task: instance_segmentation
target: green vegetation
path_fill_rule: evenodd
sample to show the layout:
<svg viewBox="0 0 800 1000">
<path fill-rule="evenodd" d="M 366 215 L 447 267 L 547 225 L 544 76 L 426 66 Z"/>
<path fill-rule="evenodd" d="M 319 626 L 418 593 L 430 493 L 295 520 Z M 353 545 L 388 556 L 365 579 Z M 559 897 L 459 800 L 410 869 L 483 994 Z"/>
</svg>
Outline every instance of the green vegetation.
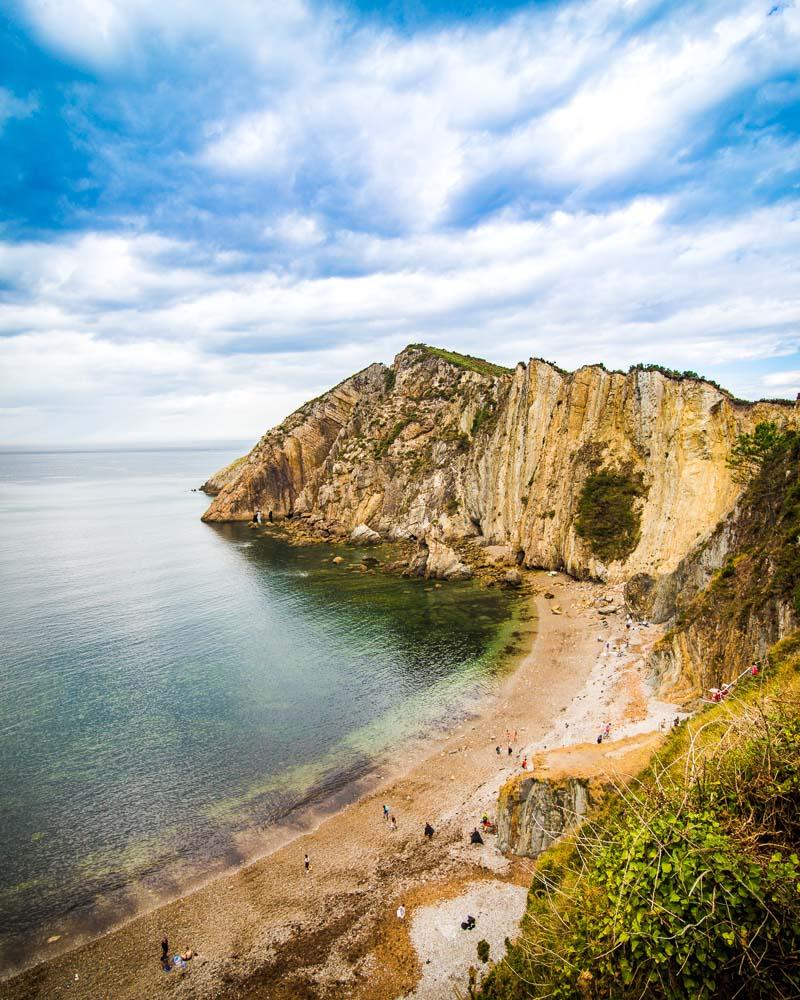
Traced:
<svg viewBox="0 0 800 1000">
<path fill-rule="evenodd" d="M 726 462 L 733 471 L 733 477 L 737 482 L 747 483 L 764 468 L 769 459 L 781 453 L 789 442 L 790 432 L 784 432 L 773 422 L 763 422 L 758 424 L 752 434 L 740 434 Z"/>
<path fill-rule="evenodd" d="M 490 404 L 483 404 L 476 412 L 472 422 L 471 433 L 474 436 L 484 424 L 488 427 L 494 416 L 494 407 Z"/>
<path fill-rule="evenodd" d="M 539 858 L 521 935 L 484 982 L 478 995 L 483 1000 L 520 1000 L 524 998 L 706 1000 L 788 998 L 800 995 L 800 863 L 800 636 L 799 631 L 773 649 L 767 674 L 740 682 L 735 699 L 714 707 L 672 733 L 664 750 L 635 785 L 621 791 L 569 841 L 556 845 Z"/>
<path fill-rule="evenodd" d="M 457 367 L 479 373 L 486 376 L 495 377 L 510 374 L 512 370 L 478 358 L 419 343 L 409 345 L 409 347 L 422 351 L 428 354 L 442 359 Z"/>
<path fill-rule="evenodd" d="M 470 437 L 456 425 L 447 425 L 437 437 L 441 441 L 450 444 L 454 444 L 459 451 L 468 451 L 470 444 Z"/>
<path fill-rule="evenodd" d="M 588 543 L 594 555 L 606 562 L 622 559 L 633 551 L 639 540 L 640 514 L 635 503 L 645 492 L 641 475 L 625 470 L 600 470 L 592 473 L 587 477 L 580 495 L 575 526 L 576 533 Z"/>
<path fill-rule="evenodd" d="M 375 446 L 374 453 L 376 459 L 381 459 L 387 452 L 389 448 L 399 435 L 415 418 L 413 416 L 409 416 L 395 423 L 386 436 Z"/>
<path fill-rule="evenodd" d="M 633 365 L 629 368 L 629 372 L 639 371 L 646 372 L 658 372 L 671 379 L 679 381 L 688 380 L 694 380 L 706 382 L 720 389 L 718 384 L 691 370 L 675 370 L 656 364 L 642 363 L 638 363 Z"/>
<path fill-rule="evenodd" d="M 387 394 L 391 392 L 394 388 L 396 383 L 396 372 L 390 368 L 384 372 L 384 386 Z"/>
<path fill-rule="evenodd" d="M 477 955 L 479 960 L 484 964 L 488 961 L 490 953 L 490 947 L 489 942 L 482 938 L 477 944 Z"/>
</svg>

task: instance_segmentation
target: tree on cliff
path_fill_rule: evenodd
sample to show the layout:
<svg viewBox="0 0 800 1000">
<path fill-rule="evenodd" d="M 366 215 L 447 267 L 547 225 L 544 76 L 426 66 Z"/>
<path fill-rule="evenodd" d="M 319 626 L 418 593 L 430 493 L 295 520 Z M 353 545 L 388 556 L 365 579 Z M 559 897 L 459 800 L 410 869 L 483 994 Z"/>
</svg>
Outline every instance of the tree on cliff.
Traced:
<svg viewBox="0 0 800 1000">
<path fill-rule="evenodd" d="M 775 422 L 763 422 L 756 425 L 752 434 L 740 434 L 727 460 L 727 464 L 733 471 L 733 477 L 736 482 L 747 484 L 763 468 L 766 462 L 780 451 L 788 444 L 790 434 L 779 429 Z"/>
</svg>

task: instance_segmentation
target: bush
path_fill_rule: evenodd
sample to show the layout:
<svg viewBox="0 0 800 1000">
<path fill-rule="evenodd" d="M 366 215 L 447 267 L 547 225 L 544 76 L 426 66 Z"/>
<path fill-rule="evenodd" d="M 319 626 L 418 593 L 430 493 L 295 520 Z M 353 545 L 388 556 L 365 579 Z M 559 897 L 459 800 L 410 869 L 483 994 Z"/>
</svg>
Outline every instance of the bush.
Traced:
<svg viewBox="0 0 800 1000">
<path fill-rule="evenodd" d="M 521 936 L 491 973 L 478 995 L 484 1000 L 520 1000 L 524 997 L 684 1000 L 724 1000 L 736 996 L 756 1000 L 800 996 L 800 967 L 794 958 L 800 951 L 800 711 L 796 672 L 784 687 L 766 698 L 755 685 L 736 702 L 718 707 L 673 735 L 665 751 L 636 789 L 621 790 L 597 819 L 582 826 L 569 847 L 557 846 L 559 864 L 548 864 L 549 851 L 539 860 Z M 796 654 L 795 646 L 781 644 L 783 658 Z"/>
<path fill-rule="evenodd" d="M 639 535 L 640 515 L 634 502 L 645 493 L 641 476 L 622 471 L 602 470 L 590 474 L 585 482 L 579 499 L 575 530 L 579 537 L 587 541 L 593 553 L 599 558 L 606 562 L 622 559 L 633 551 L 638 543 Z"/>
<path fill-rule="evenodd" d="M 482 938 L 477 944 L 477 954 L 480 961 L 485 964 L 489 960 L 490 948 L 489 942 Z"/>
</svg>

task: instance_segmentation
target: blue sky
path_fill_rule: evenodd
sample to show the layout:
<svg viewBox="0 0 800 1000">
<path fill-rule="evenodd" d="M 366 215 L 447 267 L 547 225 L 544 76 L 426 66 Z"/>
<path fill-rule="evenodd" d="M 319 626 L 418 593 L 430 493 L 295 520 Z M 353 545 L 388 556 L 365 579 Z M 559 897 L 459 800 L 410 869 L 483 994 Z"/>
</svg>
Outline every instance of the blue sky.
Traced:
<svg viewBox="0 0 800 1000">
<path fill-rule="evenodd" d="M 14 0 L 0 19 L 0 441 L 5 444 L 254 438 L 302 402 L 373 360 L 388 360 L 406 344 L 422 340 L 509 364 L 541 355 L 569 368 L 598 360 L 617 368 L 645 360 L 700 371 L 745 397 L 792 396 L 800 390 L 800 8 L 795 2 L 608 0 L 447 4 L 444 0 L 366 0 L 349 4 L 239 0 Z"/>
</svg>

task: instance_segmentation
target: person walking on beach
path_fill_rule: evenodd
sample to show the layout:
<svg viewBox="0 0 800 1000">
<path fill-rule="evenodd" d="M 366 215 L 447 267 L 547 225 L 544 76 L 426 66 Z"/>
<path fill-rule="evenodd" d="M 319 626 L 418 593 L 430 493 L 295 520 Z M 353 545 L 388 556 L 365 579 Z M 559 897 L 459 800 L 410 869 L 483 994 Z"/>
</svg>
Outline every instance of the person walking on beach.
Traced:
<svg viewBox="0 0 800 1000">
<path fill-rule="evenodd" d="M 391 830 L 396 832 L 397 828 L 397 823 L 395 815 L 391 815 L 390 819 L 391 825 Z"/>
<path fill-rule="evenodd" d="M 384 821 L 388 821 L 390 812 L 388 805 L 384 803 L 383 806 L 383 817 Z"/>
<path fill-rule="evenodd" d="M 168 937 L 165 935 L 162 939 L 161 944 L 161 948 L 162 950 L 161 959 L 163 965 L 164 960 L 168 958 L 169 952 L 169 948 Z"/>
<path fill-rule="evenodd" d="M 304 869 L 306 873 L 310 872 L 311 866 L 310 859 L 308 853 L 305 853 L 304 858 Z"/>
<path fill-rule="evenodd" d="M 430 823 L 426 822 L 424 829 L 424 834 L 427 839 L 431 840 L 434 834 L 434 829 Z"/>
</svg>

